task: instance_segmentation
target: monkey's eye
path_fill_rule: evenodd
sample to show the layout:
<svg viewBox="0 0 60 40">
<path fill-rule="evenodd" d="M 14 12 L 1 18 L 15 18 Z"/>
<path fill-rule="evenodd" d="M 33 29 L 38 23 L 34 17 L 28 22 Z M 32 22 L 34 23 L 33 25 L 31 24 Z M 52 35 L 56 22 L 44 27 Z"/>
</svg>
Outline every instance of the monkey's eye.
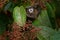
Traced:
<svg viewBox="0 0 60 40">
<path fill-rule="evenodd" d="M 30 8 L 28 9 L 29 13 L 33 13 L 34 9 L 32 8 Z"/>
</svg>

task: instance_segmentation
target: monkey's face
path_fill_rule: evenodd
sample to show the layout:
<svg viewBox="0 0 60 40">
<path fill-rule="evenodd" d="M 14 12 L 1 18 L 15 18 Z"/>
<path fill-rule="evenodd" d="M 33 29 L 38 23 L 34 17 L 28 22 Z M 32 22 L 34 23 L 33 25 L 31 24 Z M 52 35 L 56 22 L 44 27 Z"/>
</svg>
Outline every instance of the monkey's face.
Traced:
<svg viewBox="0 0 60 40">
<path fill-rule="evenodd" d="M 26 9 L 27 15 L 27 17 L 32 18 L 37 18 L 38 12 L 38 10 L 33 7 L 30 7 Z"/>
</svg>

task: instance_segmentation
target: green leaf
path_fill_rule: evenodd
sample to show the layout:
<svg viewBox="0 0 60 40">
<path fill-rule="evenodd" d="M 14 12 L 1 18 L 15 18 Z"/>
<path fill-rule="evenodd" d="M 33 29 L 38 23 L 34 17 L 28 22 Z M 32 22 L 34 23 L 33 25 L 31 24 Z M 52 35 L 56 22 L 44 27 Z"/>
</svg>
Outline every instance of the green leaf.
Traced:
<svg viewBox="0 0 60 40">
<path fill-rule="evenodd" d="M 39 16 L 33 23 L 33 25 L 38 26 L 46 26 L 50 27 L 51 25 L 48 15 L 47 10 L 41 10 L 41 12 Z"/>
<path fill-rule="evenodd" d="M 26 12 L 24 7 L 22 6 L 18 7 L 17 5 L 14 9 L 13 14 L 14 22 L 16 22 L 19 26 L 23 26 L 25 24 L 26 20 Z"/>
<path fill-rule="evenodd" d="M 52 4 L 51 6 L 47 1 L 46 3 L 47 11 L 49 19 L 53 27 L 51 28 L 56 28 L 57 24 L 56 21 L 55 17 L 56 19 L 55 12 L 54 8 L 52 8 Z"/>
<path fill-rule="evenodd" d="M 37 35 L 38 40 L 39 39 L 40 40 L 48 40 L 44 38 L 43 35 L 42 36 L 39 32 Z"/>
<path fill-rule="evenodd" d="M 53 34 L 57 32 L 56 31 L 49 27 L 45 26 L 39 26 L 37 27 L 41 29 L 37 35 L 37 37 L 41 40 L 50 40 L 50 36 L 55 35 Z"/>
<path fill-rule="evenodd" d="M 6 4 L 4 8 L 4 11 L 8 10 L 11 6 L 12 2 L 10 2 Z"/>
<path fill-rule="evenodd" d="M 50 36 L 50 40 L 60 40 L 60 31 L 57 31 L 57 32 Z"/>
</svg>

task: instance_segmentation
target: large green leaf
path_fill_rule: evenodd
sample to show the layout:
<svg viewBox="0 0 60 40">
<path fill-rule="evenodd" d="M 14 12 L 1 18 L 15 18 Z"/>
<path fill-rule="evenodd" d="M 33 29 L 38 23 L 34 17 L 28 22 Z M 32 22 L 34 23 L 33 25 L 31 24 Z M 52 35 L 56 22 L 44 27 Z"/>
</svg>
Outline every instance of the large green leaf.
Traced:
<svg viewBox="0 0 60 40">
<path fill-rule="evenodd" d="M 53 6 L 47 2 L 46 3 L 46 4 L 48 15 L 50 21 L 52 25 L 51 27 L 53 28 L 56 28 L 57 24 L 56 25 L 56 21 L 55 17 L 56 19 L 55 12 L 54 6 Z M 52 26 L 53 26 L 54 27 L 52 27 Z"/>
<path fill-rule="evenodd" d="M 49 27 L 45 26 L 39 26 L 37 27 L 41 29 L 39 33 L 38 32 L 37 36 L 39 39 L 40 40 L 50 40 L 50 37 L 55 34 L 53 33 L 56 33 L 56 31 Z"/>
<path fill-rule="evenodd" d="M 50 40 L 60 40 L 60 29 L 59 31 L 55 31 L 57 32 L 52 35 L 50 35 Z"/>
<path fill-rule="evenodd" d="M 33 23 L 33 25 L 38 26 L 47 26 L 51 27 L 51 25 L 48 15 L 47 10 L 42 10 L 39 16 Z"/>
<path fill-rule="evenodd" d="M 14 9 L 13 14 L 14 22 L 16 22 L 19 26 L 23 26 L 25 24 L 26 18 L 26 12 L 24 7 L 22 6 L 18 7 L 17 5 Z"/>
</svg>

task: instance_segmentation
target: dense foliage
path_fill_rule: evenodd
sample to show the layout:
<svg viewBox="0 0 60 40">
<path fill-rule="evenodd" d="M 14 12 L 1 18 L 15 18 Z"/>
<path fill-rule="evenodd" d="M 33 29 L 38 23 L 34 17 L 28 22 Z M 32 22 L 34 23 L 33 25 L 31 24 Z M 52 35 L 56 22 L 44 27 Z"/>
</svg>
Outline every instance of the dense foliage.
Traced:
<svg viewBox="0 0 60 40">
<path fill-rule="evenodd" d="M 59 11 L 60 7 L 60 0 L 2 0 L 4 1 L 0 0 L 0 40 L 6 40 L 4 39 L 9 40 L 60 40 L 60 9 Z"/>
</svg>

